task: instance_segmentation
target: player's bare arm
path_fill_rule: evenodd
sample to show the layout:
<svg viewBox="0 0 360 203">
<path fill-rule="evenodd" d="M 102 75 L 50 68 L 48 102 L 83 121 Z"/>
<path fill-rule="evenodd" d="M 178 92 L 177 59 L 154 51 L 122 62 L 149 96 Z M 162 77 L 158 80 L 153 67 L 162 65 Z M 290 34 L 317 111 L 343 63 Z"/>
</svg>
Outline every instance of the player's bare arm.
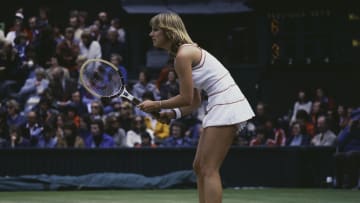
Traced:
<svg viewBox="0 0 360 203">
<path fill-rule="evenodd" d="M 160 101 L 146 101 L 140 104 L 139 107 L 142 110 L 146 112 L 151 112 L 156 111 L 160 109 L 168 109 L 188 106 L 192 105 L 194 98 L 194 89 L 193 85 L 192 76 L 193 50 L 186 47 L 180 50 L 175 59 L 175 70 L 178 76 L 179 86 L 180 88 L 179 95 L 173 97 L 166 100 L 162 100 L 160 105 Z"/>
</svg>

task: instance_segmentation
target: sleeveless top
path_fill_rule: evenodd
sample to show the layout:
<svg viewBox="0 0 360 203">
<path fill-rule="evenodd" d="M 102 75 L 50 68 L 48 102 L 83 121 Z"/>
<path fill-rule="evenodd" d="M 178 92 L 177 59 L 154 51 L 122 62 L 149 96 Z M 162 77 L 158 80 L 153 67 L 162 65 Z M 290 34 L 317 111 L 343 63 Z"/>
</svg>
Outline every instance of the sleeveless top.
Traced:
<svg viewBox="0 0 360 203">
<path fill-rule="evenodd" d="M 217 108 L 213 113 L 214 115 L 210 116 L 212 121 L 208 121 L 209 125 L 213 125 L 212 122 L 221 124 L 221 121 L 217 121 L 220 112 L 228 112 L 227 114 L 231 116 L 235 117 L 233 121 L 227 121 L 223 123 L 246 121 L 254 116 L 254 114 L 247 100 L 234 80 L 229 71 L 225 68 L 223 64 L 207 51 L 195 45 L 189 44 L 185 44 L 181 46 L 189 45 L 190 46 L 195 46 L 201 50 L 201 58 L 200 62 L 196 65 L 192 67 L 192 74 L 193 86 L 198 89 L 206 92 L 208 97 L 208 103 L 206 109 L 206 114 L 210 114 L 213 109 Z"/>
</svg>

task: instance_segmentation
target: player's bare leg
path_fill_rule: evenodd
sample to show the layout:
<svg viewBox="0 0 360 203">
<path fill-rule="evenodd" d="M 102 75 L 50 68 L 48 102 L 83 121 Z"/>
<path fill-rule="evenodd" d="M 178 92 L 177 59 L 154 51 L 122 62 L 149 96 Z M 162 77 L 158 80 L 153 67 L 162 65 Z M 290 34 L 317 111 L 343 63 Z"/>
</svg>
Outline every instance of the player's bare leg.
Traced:
<svg viewBox="0 0 360 203">
<path fill-rule="evenodd" d="M 200 138 L 199 143 L 195 157 L 194 164 L 194 169 L 198 179 L 197 181 L 198 185 L 199 201 L 201 203 L 222 203 L 222 187 L 221 180 L 219 172 L 221 165 L 233 141 L 236 131 L 235 125 L 231 126 L 213 127 L 205 128 L 203 134 Z"/>
<path fill-rule="evenodd" d="M 201 144 L 203 141 L 202 137 L 203 133 L 199 138 L 197 149 L 194 160 L 193 165 L 194 170 L 197 175 L 197 189 L 198 193 L 199 203 L 205 203 L 204 194 L 203 178 L 202 177 L 197 174 L 199 174 L 198 170 L 199 170 L 198 162 L 199 158 L 200 154 L 199 156 L 201 150 L 199 150 L 202 144 Z"/>
</svg>

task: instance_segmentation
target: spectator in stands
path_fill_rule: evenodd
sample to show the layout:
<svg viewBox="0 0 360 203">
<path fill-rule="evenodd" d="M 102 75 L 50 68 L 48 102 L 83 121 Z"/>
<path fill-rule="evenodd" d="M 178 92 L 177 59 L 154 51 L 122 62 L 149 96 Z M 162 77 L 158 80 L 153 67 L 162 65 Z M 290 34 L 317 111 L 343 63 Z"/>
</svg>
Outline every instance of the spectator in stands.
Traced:
<svg viewBox="0 0 360 203">
<path fill-rule="evenodd" d="M 0 41 L 6 40 L 5 39 L 5 35 L 3 30 L 1 28 L 0 31 Z"/>
<path fill-rule="evenodd" d="M 15 45 L 15 39 L 21 34 L 26 34 L 25 32 L 25 28 L 23 22 L 24 17 L 22 13 L 18 12 L 17 12 L 14 17 L 15 17 L 13 24 L 13 25 L 9 30 L 6 35 L 6 40 L 12 44 L 13 45 Z"/>
<path fill-rule="evenodd" d="M 78 128 L 80 125 L 80 117 L 78 113 L 78 110 L 75 105 L 71 104 L 70 104 L 66 106 L 64 111 L 66 115 L 67 120 L 69 120 L 73 122 Z"/>
<path fill-rule="evenodd" d="M 158 75 L 158 77 L 156 81 L 156 86 L 159 90 L 161 86 L 161 85 L 167 81 L 168 79 L 168 74 L 171 69 L 174 69 L 174 65 L 173 65 L 174 63 L 172 59 L 170 58 L 164 66 L 165 67 L 162 67 Z"/>
<path fill-rule="evenodd" d="M 333 99 L 326 94 L 324 89 L 320 87 L 319 87 L 315 89 L 315 92 L 314 101 L 320 102 L 320 104 L 325 110 L 330 109 L 334 109 L 335 107 L 335 103 Z"/>
<path fill-rule="evenodd" d="M 1 46 L 0 53 L 0 98 L 7 98 L 10 94 L 14 92 L 14 90 L 19 91 L 17 90 L 18 82 L 18 77 L 19 77 L 18 73 L 21 66 L 20 59 L 16 51 L 13 47 L 9 42 L 4 41 L 0 43 Z"/>
<path fill-rule="evenodd" d="M 118 41 L 122 43 L 125 43 L 126 39 L 126 34 L 125 30 L 122 25 L 121 22 L 122 21 L 118 18 L 113 18 L 111 21 L 111 25 L 109 29 L 109 30 L 113 30 L 117 31 L 118 35 Z"/>
<path fill-rule="evenodd" d="M 254 137 L 250 140 L 249 146 L 264 146 L 266 143 L 266 134 L 265 130 L 263 126 L 258 126 L 256 129 L 256 133 Z"/>
<path fill-rule="evenodd" d="M 71 96 L 71 101 L 69 105 L 74 106 L 76 108 L 77 112 L 78 115 L 81 116 L 88 114 L 88 109 L 86 105 L 82 100 L 82 98 L 81 94 L 79 90 L 74 91 Z"/>
<path fill-rule="evenodd" d="M 120 122 L 125 131 L 128 132 L 131 128 L 133 122 L 134 116 L 134 108 L 132 104 L 128 101 L 124 101 L 121 103 L 120 110 Z"/>
<path fill-rule="evenodd" d="M 61 68 L 64 73 L 64 77 L 66 78 L 70 78 L 70 75 L 69 70 L 64 67 L 60 66 L 58 62 L 58 60 L 56 56 L 52 56 L 50 59 L 49 63 L 49 67 L 46 69 L 47 77 L 50 81 L 53 80 L 53 75 L 55 71 L 58 71 L 55 69 Z"/>
<path fill-rule="evenodd" d="M 255 112 L 256 116 L 249 122 L 253 123 L 256 127 L 259 126 L 263 126 L 266 120 L 270 117 L 269 112 L 268 105 L 262 102 L 258 102 L 256 106 Z"/>
<path fill-rule="evenodd" d="M 116 66 L 121 73 L 123 77 L 125 85 L 126 84 L 128 84 L 128 74 L 126 69 L 123 65 L 123 57 L 119 54 L 113 53 L 110 58 L 110 62 Z"/>
<path fill-rule="evenodd" d="M 20 102 L 23 103 L 29 99 L 27 98 L 34 97 L 40 97 L 48 87 L 49 85 L 49 81 L 46 77 L 46 73 L 44 69 L 42 68 L 39 68 L 35 69 L 35 77 L 33 78 L 28 78 L 25 82 L 25 83 L 17 94 L 17 96 Z"/>
<path fill-rule="evenodd" d="M 335 109 L 328 109 L 326 113 L 326 116 L 328 120 L 328 124 L 329 128 L 333 133 L 334 131 L 334 134 L 338 134 L 340 131 L 339 123 L 339 119 Z"/>
<path fill-rule="evenodd" d="M 22 32 L 18 34 L 14 40 L 14 41 L 13 45 L 15 49 L 20 60 L 20 63 L 23 64 L 25 63 L 27 58 L 26 57 L 26 51 L 29 45 L 27 37 L 25 32 Z"/>
<path fill-rule="evenodd" d="M 43 96 L 40 100 L 38 104 L 34 109 L 36 112 L 38 116 L 39 122 L 42 123 L 51 122 L 56 117 L 59 112 L 58 110 L 54 108 L 53 102 L 54 101 L 49 98 L 45 96 Z"/>
<path fill-rule="evenodd" d="M 41 28 L 45 26 L 49 25 L 49 19 L 50 9 L 47 7 L 43 6 L 38 9 L 38 13 L 39 15 L 37 21 L 37 27 Z"/>
<path fill-rule="evenodd" d="M 74 10 L 70 12 L 69 19 L 69 25 L 74 31 L 74 35 L 76 31 L 77 32 L 77 36 L 80 36 L 82 35 L 79 35 L 78 31 L 79 27 L 79 22 L 78 13 L 80 13 L 76 10 Z M 81 37 L 79 38 L 75 38 L 75 34 L 74 36 L 75 41 L 76 40 L 80 40 Z"/>
<path fill-rule="evenodd" d="M 31 146 L 35 147 L 39 146 L 40 143 L 39 142 L 46 132 L 44 129 L 43 125 L 39 122 L 39 119 L 37 114 L 35 111 L 31 111 L 27 113 L 27 119 L 26 123 L 22 126 L 21 127 L 23 131 L 22 136 L 23 136 L 27 139 L 30 140 Z"/>
<path fill-rule="evenodd" d="M 296 122 L 298 122 L 302 125 L 304 125 L 306 130 L 306 134 L 311 136 L 311 137 L 315 136 L 315 126 L 312 122 L 308 113 L 304 110 L 298 110 L 296 117 Z"/>
<path fill-rule="evenodd" d="M 113 138 L 104 131 L 104 124 L 103 120 L 99 119 L 94 119 L 90 121 L 90 134 L 85 141 L 86 148 L 110 148 L 115 147 L 115 143 Z"/>
<path fill-rule="evenodd" d="M 92 102 L 91 103 L 91 108 L 90 115 L 89 115 L 91 119 L 100 119 L 104 120 L 105 116 L 104 118 L 104 108 L 102 103 L 101 102 L 101 101 L 96 100 Z"/>
<path fill-rule="evenodd" d="M 330 130 L 329 121 L 327 117 L 325 116 L 319 116 L 317 122 L 317 130 L 318 134 L 317 134 L 312 138 L 311 143 L 312 145 L 317 146 L 331 146 L 335 145 L 336 137 L 336 135 Z"/>
<path fill-rule="evenodd" d="M 100 30 L 100 23 L 97 19 L 92 25 L 88 28 L 91 34 L 91 35 L 95 41 L 100 42 L 102 42 L 106 37 L 104 34 L 103 36 Z"/>
<path fill-rule="evenodd" d="M 254 124 L 250 122 L 248 122 L 245 128 L 237 133 L 238 136 L 236 137 L 234 141 L 234 145 L 243 146 L 249 146 L 252 139 L 256 136 L 257 130 Z"/>
<path fill-rule="evenodd" d="M 141 134 L 145 132 L 150 133 L 148 134 L 152 137 L 152 141 L 154 137 L 153 132 L 153 131 L 147 128 L 145 122 L 144 117 L 140 116 L 135 116 L 131 125 L 131 128 L 128 132 L 127 130 L 126 141 L 126 146 L 129 147 L 134 147 L 137 145 L 141 144 Z"/>
<path fill-rule="evenodd" d="M 340 188 L 351 188 L 356 187 L 360 188 L 360 185 L 357 185 L 360 177 L 360 115 L 360 107 L 352 112 L 351 119 L 348 124 L 339 134 L 337 138 L 337 153 L 333 156 L 335 156 L 336 170 L 336 182 L 335 187 Z"/>
<path fill-rule="evenodd" d="M 17 83 L 18 85 L 22 85 L 24 84 L 23 82 L 28 79 L 31 78 L 36 78 L 35 71 L 37 69 L 43 69 L 43 67 L 39 64 L 37 59 L 36 52 L 35 48 L 32 46 L 27 46 L 25 50 L 25 57 L 19 65 L 19 69 L 15 71 L 17 76 Z"/>
<path fill-rule="evenodd" d="M 20 69 L 23 69 L 19 72 L 22 74 L 24 74 L 23 78 L 26 79 L 28 78 L 35 77 L 35 69 L 40 68 L 45 68 L 38 63 L 37 55 L 36 50 L 34 46 L 30 44 L 30 45 L 26 47 L 25 54 L 25 60 L 20 65 Z M 18 78 L 21 79 L 23 79 L 22 78 Z"/>
<path fill-rule="evenodd" d="M 41 148 L 55 148 L 57 144 L 58 140 L 58 138 L 56 135 L 56 128 L 52 125 L 49 123 L 45 123 L 43 129 L 43 134 L 40 136 L 37 144 L 36 147 Z"/>
<path fill-rule="evenodd" d="M 347 113 L 349 116 L 351 120 L 351 114 L 353 113 L 354 109 L 354 108 L 350 106 L 350 107 L 347 108 Z"/>
<path fill-rule="evenodd" d="M 18 127 L 24 125 L 26 121 L 26 119 L 21 113 L 21 108 L 19 103 L 15 100 L 12 99 L 6 102 L 7 112 L 7 124 L 9 127 L 14 126 Z"/>
<path fill-rule="evenodd" d="M 158 91 L 155 84 L 151 82 L 150 74 L 147 70 L 143 69 L 139 72 L 138 79 L 138 80 L 133 86 L 132 91 L 132 95 L 137 98 L 142 98 L 144 92 L 148 91 L 153 93 L 156 100 L 157 98 L 158 100 Z"/>
<path fill-rule="evenodd" d="M 82 32 L 86 29 L 88 17 L 88 12 L 81 10 L 78 13 L 77 18 L 78 16 L 78 27 L 76 31 L 75 32 L 75 39 L 79 40 L 79 41 L 81 40 L 81 36 Z"/>
<path fill-rule="evenodd" d="M 85 115 L 85 116 L 80 117 L 80 125 L 78 129 L 79 134 L 81 138 L 85 141 L 90 135 L 90 122 L 91 120 L 89 116 Z"/>
<path fill-rule="evenodd" d="M 56 147 L 59 148 L 84 148 L 85 146 L 83 138 L 80 136 L 78 128 L 74 122 L 70 121 L 66 121 L 63 126 L 63 135 L 61 136 L 57 135 L 57 139 L 58 139 Z"/>
<path fill-rule="evenodd" d="M 121 97 L 116 97 L 110 100 L 111 101 L 105 100 L 107 101 L 103 100 L 102 99 L 102 103 L 104 104 L 104 114 L 116 113 L 120 114 L 122 99 Z"/>
<path fill-rule="evenodd" d="M 67 27 L 65 30 L 65 39 L 57 45 L 56 50 L 56 54 L 58 59 L 59 65 L 64 67 L 68 69 L 72 78 L 76 78 L 77 74 L 76 65 L 76 61 L 78 57 L 80 51 L 79 42 L 74 38 L 74 34 L 75 30 L 71 27 Z"/>
<path fill-rule="evenodd" d="M 176 73 L 174 69 L 172 69 L 168 71 L 167 81 L 161 85 L 159 89 L 160 93 L 160 98 L 163 100 L 170 98 L 179 94 L 179 82 L 178 84 Z"/>
<path fill-rule="evenodd" d="M 135 144 L 134 148 L 156 148 L 157 146 L 152 139 L 152 138 L 149 133 L 145 131 L 146 132 L 142 132 L 140 136 L 141 138 L 141 143 L 139 144 Z"/>
<path fill-rule="evenodd" d="M 97 101 L 100 99 L 96 97 L 90 93 L 82 86 L 80 86 L 78 90 L 80 91 L 81 99 L 82 101 L 85 105 L 87 109 L 87 112 L 91 112 L 91 103 L 95 101 Z"/>
<path fill-rule="evenodd" d="M 186 125 L 187 129 L 185 133 L 185 136 L 189 138 L 191 140 L 192 146 L 197 146 L 201 135 L 202 135 L 203 131 L 203 129 L 202 124 L 200 120 L 195 119 L 187 123 L 188 122 L 183 123 Z"/>
<path fill-rule="evenodd" d="M 48 24 L 40 29 L 39 40 L 38 39 L 36 43 L 32 43 L 36 51 L 37 60 L 41 67 L 48 67 L 48 64 L 52 56 L 53 57 L 56 53 L 56 49 L 57 43 L 54 38 L 53 34 L 53 30 Z"/>
<path fill-rule="evenodd" d="M 87 59 L 101 58 L 102 56 L 101 47 L 99 42 L 94 40 L 91 34 L 90 30 L 84 30 L 82 34 L 81 35 L 81 41 L 79 45 L 80 49 L 80 56 L 84 57 Z"/>
<path fill-rule="evenodd" d="M 105 39 L 101 41 L 101 44 L 102 58 L 109 61 L 111 57 L 111 54 L 118 54 L 123 56 L 125 53 L 125 45 L 119 41 L 118 40 L 118 32 L 115 30 L 109 30 L 108 29 L 107 34 Z"/>
<path fill-rule="evenodd" d="M 309 100 L 308 99 L 305 91 L 304 90 L 300 90 L 298 93 L 298 97 L 296 102 L 294 103 L 293 108 L 292 115 L 290 120 L 290 124 L 296 121 L 296 115 L 299 109 L 300 110 L 304 110 L 309 114 L 311 110 L 312 102 Z"/>
<path fill-rule="evenodd" d="M 348 112 L 346 107 L 343 105 L 339 104 L 337 108 L 338 123 L 340 130 L 344 129 L 348 124 L 351 118 L 351 116 L 350 118 L 351 112 Z"/>
<path fill-rule="evenodd" d="M 51 121 L 50 121 L 46 123 L 53 122 L 53 125 L 56 129 L 56 135 L 58 138 L 62 138 L 64 134 L 64 128 L 63 130 L 64 124 L 64 123 L 68 121 L 65 113 L 63 112 L 58 113 Z"/>
<path fill-rule="evenodd" d="M 7 114 L 1 103 L 0 104 L 0 148 L 2 145 L 3 147 L 5 143 L 9 142 L 9 127 L 6 121 Z"/>
<path fill-rule="evenodd" d="M 238 134 L 235 138 L 233 142 L 233 145 L 236 146 L 249 146 L 250 144 L 250 140 L 246 135 L 242 134 Z"/>
<path fill-rule="evenodd" d="M 32 43 L 36 43 L 36 42 L 38 39 L 40 31 L 39 30 L 37 26 L 37 17 L 35 16 L 31 16 L 28 20 L 28 28 L 26 29 L 27 37 L 28 39 L 30 44 Z"/>
<path fill-rule="evenodd" d="M 271 119 L 267 119 L 264 125 L 265 130 L 266 134 L 266 145 L 269 146 L 285 146 L 286 142 L 286 137 L 285 130 L 280 127 L 278 123 L 278 121 L 274 121 Z"/>
<path fill-rule="evenodd" d="M 52 28 L 53 29 L 53 33 L 54 39 L 56 43 L 56 45 L 57 45 L 65 39 L 65 37 L 62 32 L 61 27 L 61 25 L 55 24 L 54 24 Z M 80 37 L 79 40 L 80 42 Z"/>
<path fill-rule="evenodd" d="M 313 101 L 312 106 L 312 108 L 310 114 L 311 121 L 316 127 L 318 117 L 325 114 L 325 110 L 320 101 Z"/>
<path fill-rule="evenodd" d="M 63 108 L 68 105 L 71 101 L 71 97 L 72 93 L 76 91 L 78 86 L 77 81 L 74 80 L 70 78 L 65 77 L 65 73 L 63 69 L 59 67 L 57 67 L 52 71 L 52 76 L 50 82 L 49 88 L 51 95 L 55 102 L 58 108 Z"/>
<path fill-rule="evenodd" d="M 185 136 L 186 130 L 186 126 L 182 123 L 178 121 L 174 121 L 171 125 L 170 130 L 170 134 L 168 138 L 167 138 L 163 141 L 162 142 L 160 146 L 165 147 L 189 147 L 193 146 L 192 140 L 187 136 Z"/>
<path fill-rule="evenodd" d="M 97 19 L 99 22 L 99 28 L 102 36 L 105 36 L 110 27 L 109 15 L 108 14 L 106 11 L 102 11 L 98 13 L 98 17 Z"/>
<path fill-rule="evenodd" d="M 126 147 L 126 133 L 124 129 L 123 129 L 119 120 L 119 116 L 120 116 L 118 112 L 113 112 L 109 114 L 108 114 L 105 121 L 105 132 L 108 134 L 113 137 L 115 144 L 116 147 Z"/>
<path fill-rule="evenodd" d="M 9 135 L 10 137 L 7 142 L 3 143 L 3 147 L 6 148 L 24 148 L 29 147 L 31 146 L 30 141 L 22 136 L 22 132 L 20 128 L 13 126 L 9 128 Z"/>
<path fill-rule="evenodd" d="M 309 146 L 310 144 L 310 136 L 307 134 L 306 129 L 303 123 L 295 121 L 296 122 L 293 122 L 290 128 L 290 135 L 287 139 L 286 144 L 286 146 Z"/>
</svg>

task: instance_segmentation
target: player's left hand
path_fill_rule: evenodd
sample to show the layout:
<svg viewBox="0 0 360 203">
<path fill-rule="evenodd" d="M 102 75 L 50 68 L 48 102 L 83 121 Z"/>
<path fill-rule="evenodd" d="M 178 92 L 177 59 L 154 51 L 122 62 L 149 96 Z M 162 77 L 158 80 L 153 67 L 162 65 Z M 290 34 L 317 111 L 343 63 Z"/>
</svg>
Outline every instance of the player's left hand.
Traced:
<svg viewBox="0 0 360 203">
<path fill-rule="evenodd" d="M 160 102 L 158 101 L 146 100 L 142 102 L 138 105 L 137 106 L 139 109 L 145 112 L 149 113 L 153 112 L 157 112 L 161 110 L 160 106 Z"/>
</svg>

